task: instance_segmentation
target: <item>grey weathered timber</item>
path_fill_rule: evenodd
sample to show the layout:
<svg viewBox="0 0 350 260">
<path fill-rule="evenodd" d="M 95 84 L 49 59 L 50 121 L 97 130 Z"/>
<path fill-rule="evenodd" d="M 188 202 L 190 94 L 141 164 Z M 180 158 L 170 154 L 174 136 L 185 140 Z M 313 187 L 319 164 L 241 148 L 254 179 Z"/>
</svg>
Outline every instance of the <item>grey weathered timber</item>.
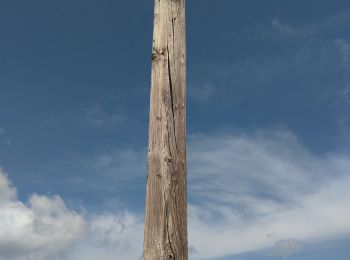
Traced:
<svg viewBox="0 0 350 260">
<path fill-rule="evenodd" d="M 188 260 L 187 223 L 187 195 L 186 162 L 186 75 L 185 26 L 185 0 L 155 0 L 154 28 L 153 37 L 151 90 L 150 103 L 150 114 L 148 160 L 147 192 L 146 199 L 144 245 L 143 260 Z"/>
</svg>

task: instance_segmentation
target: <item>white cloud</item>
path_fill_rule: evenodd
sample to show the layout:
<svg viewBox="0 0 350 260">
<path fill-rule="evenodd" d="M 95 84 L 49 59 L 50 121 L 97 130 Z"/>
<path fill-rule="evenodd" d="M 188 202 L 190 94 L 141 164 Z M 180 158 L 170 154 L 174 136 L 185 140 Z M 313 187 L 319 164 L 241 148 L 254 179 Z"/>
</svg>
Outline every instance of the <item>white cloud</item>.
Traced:
<svg viewBox="0 0 350 260">
<path fill-rule="evenodd" d="M 216 259 L 220 257 L 270 248 L 272 255 L 287 256 L 302 250 L 304 243 L 315 242 L 328 239 L 335 239 L 350 235 L 350 208 L 348 204 L 350 197 L 349 187 L 350 183 L 350 155 L 331 154 L 324 156 L 316 155 L 308 151 L 293 134 L 286 131 L 258 131 L 250 135 L 233 134 L 197 135 L 189 137 L 189 234 L 191 259 Z M 68 209 L 59 197 L 32 196 L 26 205 L 17 199 L 15 190 L 4 174 L 0 174 L 0 248 L 6 248 L 7 252 L 0 250 L 0 259 L 22 260 L 43 259 L 77 260 L 118 259 L 122 260 L 139 259 L 142 253 L 143 227 L 143 216 L 118 209 L 112 212 L 97 214 L 89 212 L 79 214 Z M 102 165 L 109 164 L 110 159 L 100 161 Z M 132 167 L 126 158 L 124 163 Z"/>
<path fill-rule="evenodd" d="M 36 195 L 32 195 L 26 205 L 17 198 L 15 189 L 5 174 L 0 170 L 0 260 L 47 260 L 51 259 L 90 260 L 102 259 L 107 260 L 117 257 L 121 260 L 138 259 L 142 253 L 143 217 L 132 214 L 126 211 L 119 213 L 107 213 L 96 215 L 78 213 L 68 209 L 62 199 L 58 196 L 51 197 Z"/>
<path fill-rule="evenodd" d="M 350 234 L 350 208 L 347 203 L 350 199 L 350 193 L 347 188 L 350 184 L 350 158 L 334 154 L 322 157 L 311 154 L 306 148 L 300 145 L 296 137 L 285 131 L 275 132 L 260 132 L 254 135 L 240 135 L 196 136 L 192 138 L 192 147 L 190 154 L 191 166 L 189 170 L 191 184 L 190 188 L 191 204 L 189 209 L 190 235 L 190 241 L 197 251 L 193 257 L 197 259 L 213 259 L 217 257 L 247 252 L 272 247 L 276 242 L 291 237 L 299 241 L 314 241 Z"/>
<path fill-rule="evenodd" d="M 22 260 L 35 260 L 48 259 L 63 252 L 83 236 L 84 230 L 84 221 L 81 216 L 67 208 L 61 198 L 57 196 L 50 197 L 35 195 L 31 196 L 27 204 L 25 204 L 18 200 L 16 196 L 16 191 L 4 173 L 0 171 L 0 246 L 0 260 L 17 259 Z"/>
<path fill-rule="evenodd" d="M 292 255 L 301 251 L 303 247 L 303 243 L 297 240 L 293 239 L 282 239 L 284 240 L 280 240 L 275 243 L 274 255 L 278 256 L 287 257 Z"/>
<path fill-rule="evenodd" d="M 143 226 L 143 217 L 126 212 L 119 214 L 114 214 L 108 213 L 92 217 L 89 221 L 89 236 L 72 252 L 71 260 L 96 260 L 100 259 L 107 260 L 113 260 L 117 258 L 121 260 L 138 259 L 142 256 Z"/>
<path fill-rule="evenodd" d="M 12 184 L 10 182 L 5 174 L 3 173 L 1 167 L 0 170 L 0 202 L 1 204 L 13 199 L 16 197 L 16 191 Z"/>
</svg>

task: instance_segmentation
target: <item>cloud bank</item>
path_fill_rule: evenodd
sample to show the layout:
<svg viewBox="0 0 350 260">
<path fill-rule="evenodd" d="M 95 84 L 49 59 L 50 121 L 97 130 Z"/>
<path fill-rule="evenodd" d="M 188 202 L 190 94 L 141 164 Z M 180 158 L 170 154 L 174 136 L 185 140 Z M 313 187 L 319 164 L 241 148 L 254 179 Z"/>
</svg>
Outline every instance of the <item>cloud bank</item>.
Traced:
<svg viewBox="0 0 350 260">
<path fill-rule="evenodd" d="M 251 134 L 218 134 L 189 136 L 189 234 L 191 259 L 211 259 L 270 248 L 271 254 L 285 257 L 302 250 L 305 243 L 344 238 L 350 235 L 350 208 L 348 204 L 350 197 L 349 187 L 350 183 L 350 156 L 342 154 L 315 155 L 301 144 L 296 136 L 287 131 L 269 131 L 257 131 Z M 131 213 L 121 208 L 115 211 L 97 214 L 93 212 L 76 212 L 68 208 L 60 197 L 56 196 L 51 197 L 36 195 L 31 196 L 26 204 L 22 202 L 16 197 L 16 190 L 2 171 L 0 177 L 0 259 L 23 260 L 41 260 L 52 259 L 67 260 L 126 259 L 140 259 L 142 252 L 143 228 L 143 217 L 141 213 Z M 120 168 L 133 167 L 129 162 L 122 159 Z"/>
<path fill-rule="evenodd" d="M 102 259 L 106 260 L 118 258 L 123 260 L 132 259 L 138 259 L 141 253 L 143 224 L 142 219 L 126 211 L 122 211 L 114 214 L 108 213 L 96 215 L 76 212 L 67 208 L 63 200 L 58 196 L 49 197 L 38 195 L 33 195 L 29 198 L 28 203 L 23 203 L 17 198 L 15 189 L 4 172 L 0 170 L 0 260 L 47 260 L 51 259 L 90 260 Z"/>
</svg>

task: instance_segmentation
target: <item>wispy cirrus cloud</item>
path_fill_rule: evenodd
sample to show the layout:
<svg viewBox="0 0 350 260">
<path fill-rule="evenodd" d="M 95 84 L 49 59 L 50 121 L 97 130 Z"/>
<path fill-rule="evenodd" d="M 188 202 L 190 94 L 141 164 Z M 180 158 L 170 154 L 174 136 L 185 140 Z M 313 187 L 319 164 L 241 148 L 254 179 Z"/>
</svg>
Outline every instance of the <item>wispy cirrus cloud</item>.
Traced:
<svg viewBox="0 0 350 260">
<path fill-rule="evenodd" d="M 125 122 L 126 118 L 127 117 L 123 114 L 119 113 L 111 113 L 107 112 L 100 106 L 95 106 L 93 107 L 84 109 L 84 115 L 82 118 L 82 122 L 88 125 L 95 127 L 104 127 L 111 126 Z"/>
<path fill-rule="evenodd" d="M 8 137 L 4 128 L 0 126 L 0 144 L 4 144 L 9 145 L 11 144 L 11 139 Z"/>
<path fill-rule="evenodd" d="M 48 182 L 54 182 L 56 186 L 65 187 L 75 187 L 74 189 L 85 192 L 91 190 L 104 194 L 125 189 L 127 187 L 138 185 L 140 180 L 146 176 L 146 149 L 142 148 L 138 149 L 129 147 L 124 148 L 97 152 L 90 155 L 74 154 L 70 154 L 59 160 L 53 161 L 42 167 L 41 172 L 41 176 L 46 177 L 45 173 L 50 173 L 50 179 L 44 178 Z"/>
<path fill-rule="evenodd" d="M 339 38 L 334 41 L 335 45 L 337 48 L 340 58 L 342 62 L 342 67 L 344 75 L 344 87 L 338 91 L 339 99 L 344 100 L 349 104 L 350 104 L 350 74 L 349 69 L 350 71 L 350 41 L 347 40 L 342 38 Z"/>
<path fill-rule="evenodd" d="M 347 40 L 343 39 L 339 38 L 341 39 L 336 39 L 335 42 L 336 46 L 339 48 L 341 56 L 341 58 L 344 63 L 344 64 L 348 64 L 350 61 L 350 42 Z"/>
<path fill-rule="evenodd" d="M 281 23 L 279 19 L 275 18 L 272 22 L 272 26 L 279 31 L 288 35 L 296 37 L 304 37 L 306 36 L 304 32 L 301 30 L 291 26 L 287 24 Z"/>
<path fill-rule="evenodd" d="M 252 135 L 237 135 L 201 136 L 193 137 L 192 148 L 190 155 L 190 192 L 191 198 L 190 211 L 190 238 L 197 253 L 193 255 L 199 259 L 215 259 L 216 257 L 241 253 L 267 248 L 279 247 L 280 241 L 314 241 L 346 235 L 350 235 L 350 225 L 347 220 L 350 216 L 350 208 L 346 206 L 350 196 L 346 188 L 350 183 L 350 176 L 347 172 L 350 168 L 350 157 L 342 155 L 329 155 L 322 157 L 315 156 L 302 146 L 294 135 L 286 131 L 266 132 L 262 131 Z"/>
<path fill-rule="evenodd" d="M 202 84 L 196 83 L 189 84 L 188 91 L 189 97 L 196 101 L 200 102 L 204 102 L 208 101 L 213 98 L 214 95 L 216 90 L 213 84 L 207 82 Z"/>
</svg>

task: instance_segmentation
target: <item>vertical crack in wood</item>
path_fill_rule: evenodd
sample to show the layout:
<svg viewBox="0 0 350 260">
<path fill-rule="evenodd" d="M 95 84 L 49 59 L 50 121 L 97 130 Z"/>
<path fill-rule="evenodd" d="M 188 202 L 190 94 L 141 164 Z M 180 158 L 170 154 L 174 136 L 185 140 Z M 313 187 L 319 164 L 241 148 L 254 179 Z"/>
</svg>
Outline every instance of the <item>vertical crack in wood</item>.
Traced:
<svg viewBox="0 0 350 260">
<path fill-rule="evenodd" d="M 169 38 L 167 41 L 167 65 L 168 69 L 169 87 L 171 104 L 172 116 L 173 131 L 175 143 L 176 152 L 178 150 L 177 146 L 178 148 L 176 133 L 176 122 L 175 109 L 174 90 L 173 82 L 172 77 L 171 62 L 169 44 Z M 175 31 L 174 26 L 174 22 L 173 17 L 171 17 L 171 21 L 172 39 L 171 39 L 173 50 L 172 56 L 174 60 L 174 56 L 175 50 L 174 52 L 175 47 L 174 46 L 175 44 L 174 39 Z M 172 13 L 172 5 L 171 7 L 171 15 Z"/>
<path fill-rule="evenodd" d="M 169 220 L 168 209 L 168 205 L 167 201 L 168 201 L 166 194 L 164 194 L 165 198 L 165 214 L 166 224 L 166 228 L 167 238 L 171 254 L 171 256 L 174 258 L 171 258 L 175 260 L 176 256 L 175 252 L 174 251 L 172 246 L 172 242 L 170 236 Z M 167 253 L 166 251 L 167 259 L 169 256 L 168 251 Z"/>
<path fill-rule="evenodd" d="M 172 40 L 173 54 L 173 62 L 175 65 L 176 60 L 175 59 L 175 28 L 174 19 L 173 4 L 171 1 L 171 21 L 172 37 L 171 42 Z M 176 118 L 177 120 L 175 113 L 174 115 L 174 135 L 175 143 L 176 153 L 178 150 L 177 136 L 176 129 Z M 169 69 L 171 64 L 171 63 L 169 60 Z M 174 110 L 174 104 L 173 106 L 173 110 Z M 176 101 L 177 103 L 178 101 L 178 100 Z M 173 104 L 174 102 L 174 101 L 172 102 Z M 177 106 L 175 107 L 176 109 L 177 107 Z M 171 73 L 171 68 L 170 71 Z M 180 87 L 179 85 L 178 87 Z M 177 113 L 177 110 L 176 111 Z"/>
<path fill-rule="evenodd" d="M 173 55 L 175 52 L 175 33 L 174 18 L 173 6 L 173 2 L 172 1 L 170 5 L 171 11 L 171 21 L 172 25 L 171 23 L 172 27 L 172 37 Z"/>
<path fill-rule="evenodd" d="M 167 52 L 168 56 L 167 57 L 168 73 L 169 83 L 170 91 L 171 107 L 172 112 L 173 120 L 175 120 L 174 105 L 173 88 L 171 68 L 170 59 L 169 47 L 167 44 Z"/>
<path fill-rule="evenodd" d="M 174 93 L 172 77 L 171 66 L 170 55 L 169 51 L 169 47 L 167 44 L 167 51 L 168 55 L 167 60 L 168 60 L 167 64 L 168 68 L 169 88 L 170 94 L 170 100 L 171 104 L 172 118 L 171 123 L 173 127 L 173 134 L 175 143 L 175 147 L 176 151 L 178 150 L 177 146 L 176 129 L 176 123 L 175 108 Z"/>
<path fill-rule="evenodd" d="M 173 158 L 173 156 L 171 146 L 170 130 L 169 123 L 167 123 L 167 132 L 168 130 L 167 137 L 167 142 L 169 153 L 172 160 Z"/>
</svg>

